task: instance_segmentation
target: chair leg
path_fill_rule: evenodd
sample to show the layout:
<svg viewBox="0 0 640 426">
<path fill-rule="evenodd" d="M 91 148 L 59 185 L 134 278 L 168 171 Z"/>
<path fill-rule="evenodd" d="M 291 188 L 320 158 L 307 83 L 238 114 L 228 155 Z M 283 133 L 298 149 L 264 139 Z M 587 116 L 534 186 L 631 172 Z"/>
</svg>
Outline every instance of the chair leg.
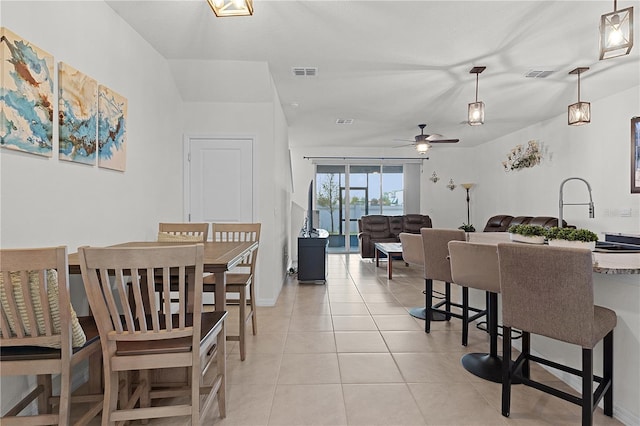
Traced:
<svg viewBox="0 0 640 426">
<path fill-rule="evenodd" d="M 604 351 L 603 356 L 603 380 L 610 383 L 609 387 L 604 396 L 604 414 L 612 418 L 613 414 L 613 342 L 613 329 L 604 337 L 603 346 Z"/>
<path fill-rule="evenodd" d="M 71 370 L 70 364 L 62 365 L 62 370 L 60 376 L 61 383 L 60 384 L 59 412 L 58 416 L 58 423 L 62 425 L 68 425 L 70 420 L 71 390 Z"/>
<path fill-rule="evenodd" d="M 246 286 L 243 286 L 239 291 L 239 344 L 241 361 L 244 361 L 246 356 L 246 346 L 245 342 L 246 338 L 245 334 L 246 328 Z"/>
<path fill-rule="evenodd" d="M 451 285 L 449 282 L 445 282 L 445 309 L 447 312 L 451 312 Z M 446 321 L 450 321 L 451 317 L 451 315 L 450 314 L 446 314 L 445 319 L 446 317 Z"/>
<path fill-rule="evenodd" d="M 531 348 L 530 341 L 530 333 L 528 332 L 522 331 L 522 353 L 527 355 L 526 356 L 522 364 L 521 373 L 523 378 L 530 379 L 530 362 L 529 357 Z"/>
<path fill-rule="evenodd" d="M 110 421 L 111 415 L 117 408 L 119 383 L 118 376 L 119 376 L 118 372 L 107 371 L 109 367 L 108 364 L 105 368 L 104 380 L 105 380 L 104 398 L 102 416 L 102 426 L 107 426 L 114 423 Z"/>
<path fill-rule="evenodd" d="M 47 374 L 42 375 L 37 375 L 37 382 L 38 386 L 42 386 L 42 390 L 38 397 L 38 414 L 47 414 L 51 413 L 51 404 L 50 399 L 52 395 L 52 382 L 51 375 Z"/>
<path fill-rule="evenodd" d="M 467 347 L 468 343 L 468 338 L 469 316 L 469 298 L 468 287 L 462 287 L 462 345 Z"/>
<path fill-rule="evenodd" d="M 147 408 L 151 406 L 151 400 L 150 396 L 151 388 L 150 383 L 151 371 L 147 369 L 138 371 L 138 376 L 139 386 L 143 387 L 142 393 L 140 395 L 139 404 L 140 408 Z M 149 419 L 141 419 L 141 424 L 149 424 Z"/>
<path fill-rule="evenodd" d="M 425 332 L 430 334 L 430 326 L 431 318 L 433 314 L 432 307 L 432 301 L 433 283 L 431 279 L 425 279 L 425 285 L 426 289 L 425 294 L 425 311 L 426 309 L 425 318 Z"/>
<path fill-rule="evenodd" d="M 257 335 L 257 321 L 255 299 L 256 301 L 255 294 L 255 288 L 253 280 L 253 278 L 250 284 L 250 299 L 249 301 L 251 309 L 252 325 L 252 331 L 253 335 Z"/>
<path fill-rule="evenodd" d="M 588 426 L 592 425 L 593 411 L 594 407 L 593 400 L 593 349 L 582 348 L 582 426 Z"/>
<path fill-rule="evenodd" d="M 511 387 L 511 377 L 512 373 L 511 368 L 511 327 L 505 326 L 503 336 L 503 351 L 502 374 L 502 404 L 501 411 L 503 416 L 509 417 L 510 413 Z"/>
</svg>

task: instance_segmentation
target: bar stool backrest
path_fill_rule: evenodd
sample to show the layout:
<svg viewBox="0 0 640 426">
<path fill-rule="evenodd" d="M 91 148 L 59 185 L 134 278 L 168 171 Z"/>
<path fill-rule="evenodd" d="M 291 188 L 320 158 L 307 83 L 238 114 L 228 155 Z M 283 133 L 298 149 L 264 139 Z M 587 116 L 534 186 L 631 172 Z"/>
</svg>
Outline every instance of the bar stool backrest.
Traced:
<svg viewBox="0 0 640 426">
<path fill-rule="evenodd" d="M 435 280 L 452 283 L 451 270 L 449 260 L 448 243 L 455 240 L 460 241 L 466 241 L 466 234 L 463 230 L 445 229 L 422 228 L 421 233 L 423 244 L 425 272 L 425 278 Z"/>
<path fill-rule="evenodd" d="M 404 233 L 400 233 L 399 238 L 402 245 L 402 251 L 403 259 L 406 263 L 420 266 L 424 266 L 424 256 L 422 238 L 421 234 Z"/>
<path fill-rule="evenodd" d="M 500 294 L 500 281 L 497 248 L 495 244 L 488 244 L 474 243 L 459 241 L 450 241 L 448 245 L 450 257 L 450 265 L 453 282 L 459 285 Z"/>
<path fill-rule="evenodd" d="M 500 243 L 498 247 L 502 301 L 502 319 L 505 326 L 511 327 L 589 348 L 594 347 L 594 303 L 592 273 L 592 258 L 590 250 L 559 247 L 553 247 L 511 243 Z"/>
</svg>

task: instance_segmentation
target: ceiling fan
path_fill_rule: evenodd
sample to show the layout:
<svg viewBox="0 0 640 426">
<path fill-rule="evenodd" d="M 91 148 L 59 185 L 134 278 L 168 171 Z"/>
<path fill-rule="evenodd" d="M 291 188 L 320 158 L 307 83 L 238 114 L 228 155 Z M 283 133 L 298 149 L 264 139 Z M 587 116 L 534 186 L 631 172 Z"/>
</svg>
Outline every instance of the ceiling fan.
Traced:
<svg viewBox="0 0 640 426">
<path fill-rule="evenodd" d="M 401 147 L 413 145 L 420 154 L 424 154 L 431 148 L 431 144 L 436 143 L 455 143 L 459 142 L 459 139 L 446 139 L 443 135 L 437 134 L 424 134 L 424 129 L 426 126 L 426 124 L 419 124 L 418 126 L 421 132 L 420 134 L 415 136 L 414 141 L 410 144 L 401 145 L 396 147 Z"/>
</svg>

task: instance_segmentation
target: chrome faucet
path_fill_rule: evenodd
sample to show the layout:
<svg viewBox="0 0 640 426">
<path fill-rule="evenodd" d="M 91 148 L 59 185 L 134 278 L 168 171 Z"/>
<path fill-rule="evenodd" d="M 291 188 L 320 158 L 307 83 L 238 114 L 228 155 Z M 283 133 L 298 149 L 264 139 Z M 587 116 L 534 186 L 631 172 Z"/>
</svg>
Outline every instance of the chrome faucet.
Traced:
<svg viewBox="0 0 640 426">
<path fill-rule="evenodd" d="M 566 179 L 561 183 L 559 193 L 559 208 L 558 227 L 563 228 L 563 207 L 566 205 L 589 205 L 589 217 L 594 218 L 595 216 L 593 199 L 592 198 L 591 186 L 585 179 L 577 177 L 571 177 Z M 564 203 L 563 198 L 563 188 L 566 182 L 571 180 L 578 180 L 583 181 L 586 185 L 588 189 L 590 201 L 587 203 Z"/>
</svg>

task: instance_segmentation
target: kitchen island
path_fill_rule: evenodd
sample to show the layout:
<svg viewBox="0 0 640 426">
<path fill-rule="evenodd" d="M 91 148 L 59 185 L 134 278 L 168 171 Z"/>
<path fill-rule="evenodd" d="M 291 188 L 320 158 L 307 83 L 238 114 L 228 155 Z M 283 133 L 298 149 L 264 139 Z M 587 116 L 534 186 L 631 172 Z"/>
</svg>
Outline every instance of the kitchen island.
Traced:
<svg viewBox="0 0 640 426">
<path fill-rule="evenodd" d="M 627 425 L 640 425 L 640 344 L 640 253 L 615 253 L 593 252 L 593 270 L 594 298 L 595 304 L 609 308 L 616 312 L 618 321 L 614 333 L 614 417 Z M 532 353 L 580 369 L 581 365 L 581 351 L 579 347 L 532 334 Z M 510 241 L 508 233 L 495 233 L 469 233 L 468 240 L 472 242 L 495 244 Z M 548 370 L 578 391 L 582 390 L 580 378 L 555 370 Z M 602 376 L 602 352 L 600 343 L 594 352 L 594 374 Z M 473 304 L 481 306 L 485 295 L 478 291 L 470 291 Z M 515 345 L 521 344 L 517 339 Z"/>
</svg>

